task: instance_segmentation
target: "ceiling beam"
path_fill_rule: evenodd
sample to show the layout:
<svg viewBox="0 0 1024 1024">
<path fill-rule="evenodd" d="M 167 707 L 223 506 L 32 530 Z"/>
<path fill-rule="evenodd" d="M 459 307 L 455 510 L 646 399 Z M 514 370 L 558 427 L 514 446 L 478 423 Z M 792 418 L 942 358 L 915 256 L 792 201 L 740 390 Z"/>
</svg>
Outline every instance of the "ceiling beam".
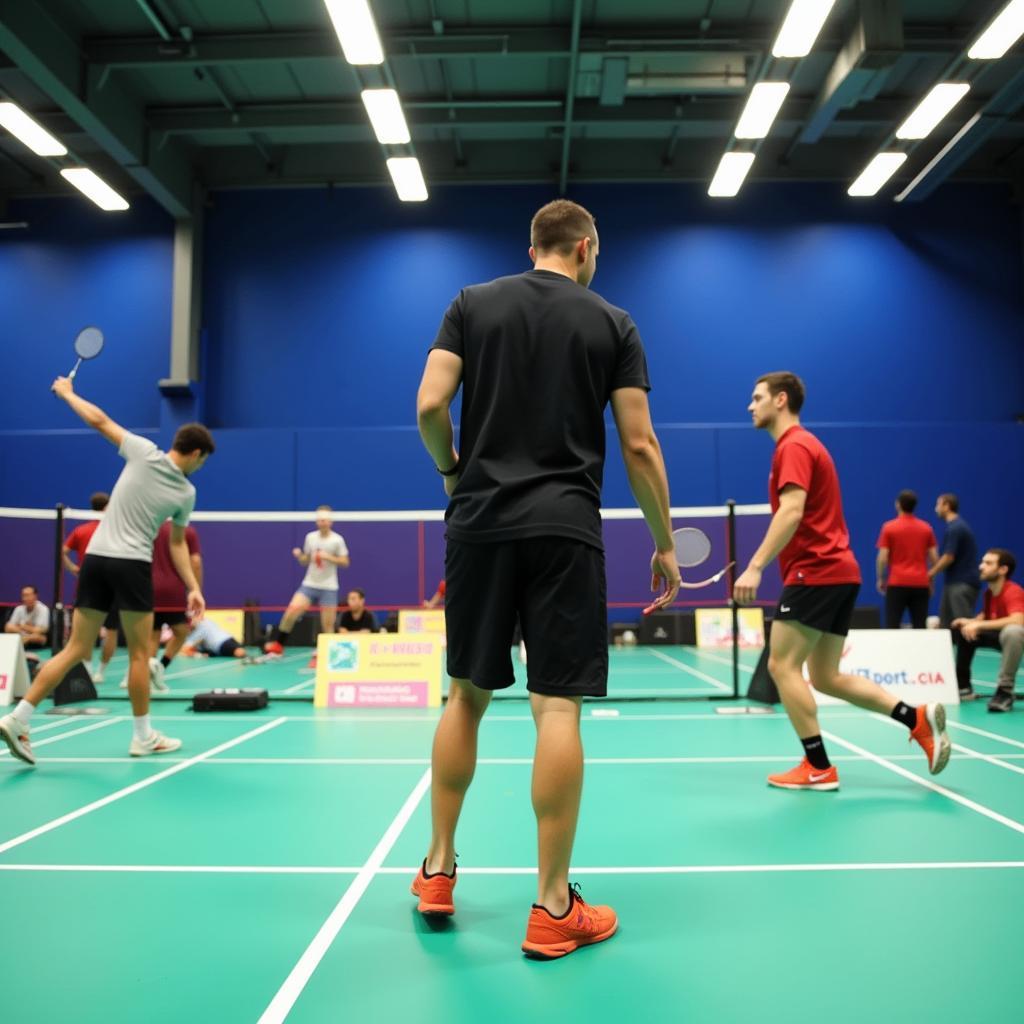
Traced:
<svg viewBox="0 0 1024 1024">
<path fill-rule="evenodd" d="M 559 178 L 559 195 L 565 196 L 568 180 L 573 117 L 575 102 L 579 62 L 581 25 L 583 0 L 574 0 L 570 36 L 570 49 L 568 65 L 568 77 L 564 110 L 564 120 L 562 128 L 562 148 Z"/>
<path fill-rule="evenodd" d="M 209 67 L 335 59 L 342 59 L 336 37 L 326 28 L 312 31 L 240 33 L 211 33 L 169 42 L 149 38 L 93 37 L 82 40 L 86 62 L 106 69 L 146 69 L 164 67 Z M 572 50 L 562 27 L 496 26 L 485 31 L 446 28 L 441 36 L 430 31 L 386 33 L 383 40 L 388 60 L 433 60 L 533 58 L 569 58 Z M 734 30 L 685 35 L 676 24 L 625 26 L 611 30 L 582 32 L 579 38 L 579 53 L 595 53 L 605 56 L 643 55 L 651 57 L 691 52 L 702 53 L 738 53 L 768 50 L 778 27 L 772 24 L 743 23 Z M 959 51 L 974 28 L 973 24 L 951 33 L 950 26 L 907 26 L 904 49 L 922 54 L 948 55 Z M 834 34 L 821 37 L 816 46 L 817 51 L 839 50 L 845 40 Z"/>
<path fill-rule="evenodd" d="M 19 0 L 0 7 L 0 47 L 27 77 L 65 112 L 140 185 L 148 192 L 175 218 L 188 218 L 190 211 L 193 173 L 188 158 L 173 139 L 151 151 L 149 133 L 143 114 L 142 104 L 114 81 L 104 81 L 99 69 L 83 67 L 78 44 L 51 17 L 37 0 Z"/>
</svg>

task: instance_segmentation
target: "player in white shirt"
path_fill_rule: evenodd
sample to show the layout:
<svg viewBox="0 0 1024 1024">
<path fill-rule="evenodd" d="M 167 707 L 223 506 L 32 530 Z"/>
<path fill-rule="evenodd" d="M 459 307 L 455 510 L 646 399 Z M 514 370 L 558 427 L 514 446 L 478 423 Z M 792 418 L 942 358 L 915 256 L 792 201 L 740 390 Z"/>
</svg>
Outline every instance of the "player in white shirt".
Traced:
<svg viewBox="0 0 1024 1024">
<path fill-rule="evenodd" d="M 302 548 L 293 548 L 292 555 L 302 565 L 307 566 L 307 572 L 299 588 L 292 597 L 280 623 L 274 630 L 270 641 L 263 646 L 267 654 L 280 655 L 294 624 L 314 603 L 319 605 L 323 632 L 333 632 L 337 615 L 339 585 L 337 567 L 347 568 L 350 563 L 348 550 L 343 537 L 332 530 L 331 507 L 322 504 L 316 510 L 316 530 L 307 534 Z"/>
<path fill-rule="evenodd" d="M 193 423 L 178 428 L 170 452 L 162 452 L 152 441 L 130 432 L 110 419 L 103 410 L 74 394 L 71 380 L 60 376 L 51 387 L 85 423 L 115 445 L 126 464 L 112 492 L 108 506 L 82 561 L 71 635 L 66 647 L 44 664 L 26 694 L 11 714 L 0 717 L 0 736 L 15 757 L 31 765 L 36 764 L 29 737 L 31 718 L 38 705 L 57 687 L 72 666 L 89 658 L 109 609 L 116 606 L 128 644 L 129 662 L 128 690 L 133 712 L 133 736 L 128 753 L 136 757 L 170 753 L 181 747 L 181 741 L 163 736 L 152 728 L 149 712 L 150 680 L 149 641 L 153 626 L 153 592 L 151 565 L 154 540 L 163 521 L 172 518 L 171 553 L 173 563 L 188 591 L 187 606 L 194 622 L 201 619 L 206 605 L 193 572 L 184 533 L 195 503 L 195 488 L 187 478 L 203 465 L 215 446 L 207 427 Z"/>
</svg>

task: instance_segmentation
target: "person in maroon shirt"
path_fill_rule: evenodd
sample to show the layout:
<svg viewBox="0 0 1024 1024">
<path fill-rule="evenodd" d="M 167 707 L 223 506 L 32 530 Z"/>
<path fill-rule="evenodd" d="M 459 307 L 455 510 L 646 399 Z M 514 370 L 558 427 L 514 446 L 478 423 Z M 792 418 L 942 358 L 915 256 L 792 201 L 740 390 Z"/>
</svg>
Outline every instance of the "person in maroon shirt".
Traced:
<svg viewBox="0 0 1024 1024">
<path fill-rule="evenodd" d="M 62 557 L 65 569 L 77 577 L 92 537 L 99 525 L 99 519 L 84 521 L 72 530 L 65 541 L 62 551 Z M 90 673 L 94 683 L 103 683 L 106 670 L 117 648 L 119 618 L 117 608 L 111 608 L 101 631 L 103 639 L 99 666 Z M 102 492 L 94 492 L 90 498 L 90 506 L 93 511 L 100 513 L 105 510 L 109 501 L 109 494 Z M 77 557 L 77 562 L 70 557 L 73 552 Z"/>
<path fill-rule="evenodd" d="M 812 685 L 821 692 L 869 710 L 886 714 L 906 725 L 927 756 L 932 775 L 945 769 L 951 749 L 945 730 L 945 711 L 941 703 L 912 708 L 864 677 L 841 674 L 838 667 L 860 585 L 860 571 L 849 544 L 836 468 L 827 450 L 817 438 L 800 425 L 799 414 L 806 394 L 802 379 L 787 371 L 766 374 L 757 380 L 749 407 L 755 428 L 766 430 L 777 444 L 768 483 L 773 516 L 764 540 L 735 584 L 733 597 L 740 605 L 754 602 L 766 566 L 778 556 L 784 584 L 770 633 L 768 667 L 791 722 L 804 747 L 805 757 L 795 769 L 768 777 L 769 784 L 779 788 L 805 790 L 838 790 L 838 772 L 829 760 L 821 736 L 815 699 L 802 674 L 806 662 Z"/>
<path fill-rule="evenodd" d="M 979 566 L 981 581 L 987 584 L 982 613 L 973 618 L 957 618 L 951 624 L 957 648 L 956 668 L 961 701 L 975 700 L 971 677 L 971 663 L 977 647 L 986 647 L 1002 651 L 996 690 L 988 705 L 989 712 L 1007 712 L 1013 710 L 1015 678 L 1024 653 L 1024 588 L 1010 580 L 1016 566 L 1015 556 L 1007 549 L 991 548 L 984 554 Z"/>
<path fill-rule="evenodd" d="M 919 630 L 926 627 L 929 600 L 932 588 L 929 570 L 938 560 L 937 542 L 931 526 L 913 515 L 918 501 L 916 493 L 910 490 L 902 490 L 895 501 L 899 516 L 883 524 L 876 546 L 878 550 L 876 565 L 878 592 L 885 597 L 885 614 L 886 628 L 893 629 L 899 628 L 905 610 L 909 610 L 912 627 Z"/>
</svg>

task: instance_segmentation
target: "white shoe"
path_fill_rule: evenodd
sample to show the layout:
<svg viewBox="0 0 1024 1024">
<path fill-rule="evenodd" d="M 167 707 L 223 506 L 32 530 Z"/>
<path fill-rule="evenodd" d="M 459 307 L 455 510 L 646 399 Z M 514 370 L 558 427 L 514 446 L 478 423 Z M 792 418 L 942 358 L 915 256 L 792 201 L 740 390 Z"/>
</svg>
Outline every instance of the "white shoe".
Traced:
<svg viewBox="0 0 1024 1024">
<path fill-rule="evenodd" d="M 152 692 L 168 692 L 169 688 L 164 680 L 165 669 L 160 660 L 154 657 L 149 659 L 150 686 Z"/>
<path fill-rule="evenodd" d="M 522 664 L 527 665 L 527 652 L 526 648 L 525 641 L 520 641 L 519 648 L 519 659 Z"/>
<path fill-rule="evenodd" d="M 127 673 L 119 684 L 119 688 L 124 689 L 128 689 L 128 678 Z"/>
<path fill-rule="evenodd" d="M 153 731 L 145 741 L 140 741 L 133 736 L 129 749 L 130 756 L 137 757 L 171 753 L 179 749 L 183 745 L 181 740 L 166 737 L 157 731 Z"/>
<path fill-rule="evenodd" d="M 104 667 L 102 664 L 95 669 L 91 674 L 92 681 L 96 684 L 104 682 Z"/>
<path fill-rule="evenodd" d="M 14 714 L 9 714 L 0 718 L 0 739 L 3 739 L 9 749 L 12 756 L 21 760 L 30 765 L 35 765 L 36 761 L 31 747 L 28 727 L 24 726 Z"/>
</svg>

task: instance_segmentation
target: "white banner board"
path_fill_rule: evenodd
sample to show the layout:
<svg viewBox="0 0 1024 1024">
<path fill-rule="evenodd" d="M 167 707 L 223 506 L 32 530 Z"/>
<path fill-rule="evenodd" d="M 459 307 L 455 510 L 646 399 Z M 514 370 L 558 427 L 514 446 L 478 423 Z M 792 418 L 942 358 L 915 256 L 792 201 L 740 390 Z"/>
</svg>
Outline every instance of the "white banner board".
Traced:
<svg viewBox="0 0 1024 1024">
<path fill-rule="evenodd" d="M 0 707 L 7 706 L 24 696 L 30 686 L 30 678 L 24 648 L 19 634 L 0 633 Z"/>
<path fill-rule="evenodd" d="M 948 630 L 878 629 L 874 630 L 851 630 L 845 642 L 840 662 L 840 671 L 845 674 L 860 676 L 875 682 L 898 699 L 912 705 L 936 702 L 951 705 L 959 705 L 959 694 L 956 678 L 951 634 Z M 816 703 L 825 706 L 845 703 L 815 691 Z"/>
</svg>

